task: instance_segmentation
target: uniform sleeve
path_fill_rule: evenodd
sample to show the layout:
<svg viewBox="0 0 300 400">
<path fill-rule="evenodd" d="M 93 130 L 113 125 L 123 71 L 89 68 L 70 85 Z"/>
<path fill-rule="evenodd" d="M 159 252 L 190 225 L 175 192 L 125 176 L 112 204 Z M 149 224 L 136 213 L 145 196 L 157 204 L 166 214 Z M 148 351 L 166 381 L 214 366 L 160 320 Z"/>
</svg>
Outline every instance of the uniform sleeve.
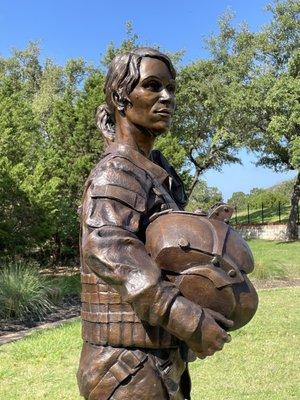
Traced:
<svg viewBox="0 0 300 400">
<path fill-rule="evenodd" d="M 83 229 L 82 252 L 85 264 L 98 276 L 117 290 L 125 301 L 131 304 L 141 320 L 145 320 L 152 325 L 161 325 L 166 327 L 169 323 L 171 333 L 176 334 L 177 330 L 173 323 L 170 324 L 169 318 L 174 304 L 180 295 L 179 291 L 175 285 L 162 280 L 160 269 L 147 253 L 144 244 L 139 237 L 141 217 L 147 212 L 147 200 L 151 186 L 149 179 L 144 171 L 133 168 L 128 161 L 114 159 L 102 167 L 97 176 L 91 182 L 86 192 L 83 207 Z M 187 333 L 188 337 L 192 334 L 199 322 L 200 315 L 188 329 L 192 331 Z"/>
</svg>

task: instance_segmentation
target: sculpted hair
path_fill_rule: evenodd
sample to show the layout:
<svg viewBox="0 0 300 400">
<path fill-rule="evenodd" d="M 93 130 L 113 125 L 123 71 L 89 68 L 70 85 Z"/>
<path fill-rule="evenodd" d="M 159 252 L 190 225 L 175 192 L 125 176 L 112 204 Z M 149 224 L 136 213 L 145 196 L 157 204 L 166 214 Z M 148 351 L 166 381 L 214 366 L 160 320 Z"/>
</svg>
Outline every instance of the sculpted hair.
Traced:
<svg viewBox="0 0 300 400">
<path fill-rule="evenodd" d="M 134 89 L 138 83 L 140 78 L 140 68 L 141 60 L 145 57 L 155 58 L 165 63 L 168 68 L 173 79 L 176 79 L 176 72 L 169 57 L 157 50 L 150 48 L 143 47 L 135 49 L 130 52 L 118 55 L 112 60 L 106 77 L 106 81 L 104 91 L 106 98 L 106 104 L 98 107 L 96 115 L 97 123 L 98 128 L 101 130 L 105 138 L 109 141 L 113 141 L 114 137 L 114 123 L 115 105 L 113 101 L 113 96 L 117 95 L 119 99 L 120 105 L 118 109 L 120 113 L 125 112 L 125 108 L 129 101 L 128 96 Z"/>
</svg>

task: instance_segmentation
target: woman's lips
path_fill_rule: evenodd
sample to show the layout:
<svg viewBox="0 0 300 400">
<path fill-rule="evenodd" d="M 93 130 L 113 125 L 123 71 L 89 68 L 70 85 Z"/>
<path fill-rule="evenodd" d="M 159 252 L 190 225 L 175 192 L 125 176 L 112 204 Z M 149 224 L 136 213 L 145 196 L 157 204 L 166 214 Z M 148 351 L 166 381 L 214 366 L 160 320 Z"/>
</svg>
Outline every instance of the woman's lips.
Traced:
<svg viewBox="0 0 300 400">
<path fill-rule="evenodd" d="M 155 113 L 166 116 L 171 116 L 172 114 L 172 110 L 166 109 L 162 109 L 155 111 Z"/>
</svg>

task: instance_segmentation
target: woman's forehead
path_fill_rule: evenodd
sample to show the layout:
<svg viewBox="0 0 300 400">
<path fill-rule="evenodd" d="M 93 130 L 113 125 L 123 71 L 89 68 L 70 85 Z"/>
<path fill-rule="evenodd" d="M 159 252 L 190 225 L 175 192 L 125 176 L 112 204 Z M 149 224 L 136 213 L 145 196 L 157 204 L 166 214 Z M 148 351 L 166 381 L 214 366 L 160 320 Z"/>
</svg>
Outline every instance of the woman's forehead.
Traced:
<svg viewBox="0 0 300 400">
<path fill-rule="evenodd" d="M 140 68 L 140 81 L 141 81 L 151 76 L 159 78 L 161 80 L 173 80 L 171 73 L 167 65 L 162 61 L 158 59 L 150 57 L 143 57 L 141 61 Z"/>
</svg>

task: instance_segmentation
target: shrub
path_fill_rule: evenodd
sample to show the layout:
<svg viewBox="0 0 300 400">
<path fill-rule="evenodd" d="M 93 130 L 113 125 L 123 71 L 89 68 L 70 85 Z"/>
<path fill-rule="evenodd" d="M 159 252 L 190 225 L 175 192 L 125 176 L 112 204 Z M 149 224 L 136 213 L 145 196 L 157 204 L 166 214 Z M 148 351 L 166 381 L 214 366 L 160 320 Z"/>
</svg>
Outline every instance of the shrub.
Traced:
<svg viewBox="0 0 300 400">
<path fill-rule="evenodd" d="M 9 263 L 0 269 L 0 317 L 4 319 L 16 319 L 23 320 L 40 319 L 55 307 L 50 299 L 51 293 L 51 288 L 48 282 L 39 273 L 35 264 L 26 264 L 19 262 L 17 263 Z"/>
<path fill-rule="evenodd" d="M 80 274 L 73 274 L 75 275 L 58 276 L 51 280 L 51 285 L 59 291 L 61 297 L 72 296 L 79 296 L 81 291 L 81 287 Z"/>
</svg>

